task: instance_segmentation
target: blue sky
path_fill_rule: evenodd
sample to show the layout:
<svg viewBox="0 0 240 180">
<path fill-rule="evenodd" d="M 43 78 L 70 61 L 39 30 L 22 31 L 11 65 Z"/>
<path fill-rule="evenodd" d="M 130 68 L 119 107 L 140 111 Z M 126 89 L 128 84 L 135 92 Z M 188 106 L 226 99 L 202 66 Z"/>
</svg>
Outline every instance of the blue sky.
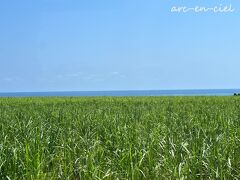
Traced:
<svg viewBox="0 0 240 180">
<path fill-rule="evenodd" d="M 164 89 L 193 89 L 240 88 L 240 22 L 240 0 L 228 0 L 224 1 L 216 0 L 204 0 L 117 0 L 47 0 L 36 1 L 30 0 L 1 0 L 0 5 L 0 92 L 33 91 L 56 91 L 97 90 L 133 90 Z M 236 12 L 223 14 L 209 13 L 170 13 L 171 6 L 193 6 L 197 5 L 212 6 L 221 4 L 226 5 L 232 4 Z"/>
</svg>

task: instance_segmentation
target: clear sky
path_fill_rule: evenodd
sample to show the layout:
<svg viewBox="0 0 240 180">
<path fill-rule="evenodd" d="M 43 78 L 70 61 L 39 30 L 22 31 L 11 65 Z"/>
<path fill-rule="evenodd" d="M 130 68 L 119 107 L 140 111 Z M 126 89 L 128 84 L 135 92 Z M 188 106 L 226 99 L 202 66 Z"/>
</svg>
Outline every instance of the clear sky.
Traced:
<svg viewBox="0 0 240 180">
<path fill-rule="evenodd" d="M 0 0 L 0 92 L 33 91 L 56 91 L 97 90 L 140 90 L 159 89 L 191 89 L 240 88 L 240 0 L 140 0 L 14 0 Z M 193 6 L 197 5 L 212 6 L 221 4 L 232 5 L 235 9 L 234 13 L 217 14 L 212 12 L 198 14 L 193 12 L 187 13 L 171 13 L 171 6 Z"/>
</svg>

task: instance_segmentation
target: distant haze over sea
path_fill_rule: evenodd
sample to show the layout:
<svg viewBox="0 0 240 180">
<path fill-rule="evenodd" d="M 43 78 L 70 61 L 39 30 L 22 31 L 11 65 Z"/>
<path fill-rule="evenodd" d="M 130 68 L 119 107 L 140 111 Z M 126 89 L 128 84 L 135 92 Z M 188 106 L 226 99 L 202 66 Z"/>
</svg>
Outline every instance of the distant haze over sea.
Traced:
<svg viewBox="0 0 240 180">
<path fill-rule="evenodd" d="M 49 97 L 58 96 L 65 97 L 65 96 L 69 97 L 74 96 L 72 97 L 93 96 L 230 96 L 234 94 L 235 93 L 240 93 L 240 89 L 197 89 L 195 90 L 125 90 L 103 91 L 62 91 L 40 92 L 8 92 L 0 93 L 0 97 L 43 97 L 47 96 Z"/>
</svg>

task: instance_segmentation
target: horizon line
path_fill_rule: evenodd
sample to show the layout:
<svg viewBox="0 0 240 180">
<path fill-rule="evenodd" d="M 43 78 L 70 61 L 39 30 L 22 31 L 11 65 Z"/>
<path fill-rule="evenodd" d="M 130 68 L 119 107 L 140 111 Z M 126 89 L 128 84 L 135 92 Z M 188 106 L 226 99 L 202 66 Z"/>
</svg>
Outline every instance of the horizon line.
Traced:
<svg viewBox="0 0 240 180">
<path fill-rule="evenodd" d="M 227 91 L 228 90 L 230 91 L 235 90 L 239 90 L 240 92 L 240 88 L 225 88 L 227 89 L 222 88 L 218 88 L 214 89 L 215 88 L 203 89 L 204 88 L 198 89 L 193 89 L 189 88 L 191 89 L 144 89 L 140 89 L 136 90 L 132 89 L 126 90 L 128 89 L 118 90 L 59 90 L 41 91 L 14 91 L 4 92 L 0 92 L 1 94 L 14 93 L 53 93 L 70 92 L 117 92 L 134 91 L 207 91 L 205 90 L 210 91 L 216 90 L 215 91 L 223 90 Z"/>
</svg>

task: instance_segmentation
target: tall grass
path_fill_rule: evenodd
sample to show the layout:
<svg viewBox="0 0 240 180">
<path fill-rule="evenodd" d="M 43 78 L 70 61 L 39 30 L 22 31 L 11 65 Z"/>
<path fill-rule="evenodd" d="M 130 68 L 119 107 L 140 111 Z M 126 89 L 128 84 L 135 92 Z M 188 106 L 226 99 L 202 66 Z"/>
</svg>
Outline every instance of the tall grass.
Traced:
<svg viewBox="0 0 240 180">
<path fill-rule="evenodd" d="M 107 97 L 97 98 L 0 98 L 0 179 L 240 179 L 240 97 L 123 97 L 119 98 Z"/>
</svg>

